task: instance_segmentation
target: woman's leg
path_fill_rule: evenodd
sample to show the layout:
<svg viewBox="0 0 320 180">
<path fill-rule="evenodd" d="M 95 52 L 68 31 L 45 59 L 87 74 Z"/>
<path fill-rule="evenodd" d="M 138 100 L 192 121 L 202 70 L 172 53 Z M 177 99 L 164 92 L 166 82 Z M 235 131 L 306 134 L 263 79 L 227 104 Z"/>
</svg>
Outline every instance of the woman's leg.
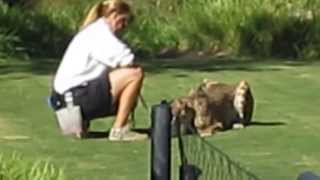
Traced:
<svg viewBox="0 0 320 180">
<path fill-rule="evenodd" d="M 113 105 L 117 104 L 118 105 L 116 117 L 115 121 L 112 128 L 121 128 L 127 124 L 128 118 L 131 112 L 134 108 L 136 104 L 142 85 L 144 76 L 142 68 L 137 66 L 138 67 L 129 67 L 116 69 L 109 73 L 109 77 L 111 85 L 111 91 L 113 98 Z"/>
</svg>

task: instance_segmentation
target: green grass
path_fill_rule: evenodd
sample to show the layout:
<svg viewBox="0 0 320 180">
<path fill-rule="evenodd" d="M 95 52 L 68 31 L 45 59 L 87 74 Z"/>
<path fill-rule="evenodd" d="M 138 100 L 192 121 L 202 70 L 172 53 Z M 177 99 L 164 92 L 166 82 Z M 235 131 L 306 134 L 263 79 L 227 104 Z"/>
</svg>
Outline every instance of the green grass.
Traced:
<svg viewBox="0 0 320 180">
<path fill-rule="evenodd" d="M 64 178 L 63 174 L 61 169 L 58 169 L 55 167 L 49 162 L 44 161 L 42 160 L 35 162 L 31 163 L 29 162 L 25 162 L 21 155 L 19 155 L 15 153 L 13 153 L 11 157 L 4 157 L 0 154 L 0 179 L 3 180 L 45 180 L 43 179 L 50 180 L 63 180 Z"/>
<path fill-rule="evenodd" d="M 228 60 L 199 59 L 191 61 L 183 60 L 177 61 L 169 60 L 165 61 L 149 60 L 143 61 L 146 71 L 146 77 L 143 92 L 146 100 L 150 106 L 157 103 L 162 99 L 169 99 L 186 94 L 190 88 L 194 87 L 204 78 L 230 83 L 245 79 L 251 84 L 256 101 L 256 107 L 253 120 L 258 123 L 242 130 L 219 133 L 206 139 L 211 143 L 221 149 L 233 159 L 264 180 L 290 180 L 295 179 L 299 173 L 305 170 L 312 170 L 320 173 L 320 136 L 319 132 L 320 126 L 318 122 L 320 98 L 318 94 L 320 87 L 320 63 L 311 61 L 259 60 Z M 12 59 L 6 60 L 0 58 L 0 152 L 7 156 L 15 152 L 22 153 L 27 161 L 35 161 L 41 159 L 49 159 L 54 165 L 63 169 L 67 179 L 92 180 L 112 179 L 117 180 L 134 180 L 149 179 L 150 169 L 149 142 L 115 143 L 109 142 L 104 138 L 96 139 L 78 140 L 60 135 L 51 110 L 47 107 L 45 99 L 49 92 L 49 87 L 51 76 L 57 65 L 55 60 L 20 61 Z M 149 127 L 150 123 L 149 114 L 140 105 L 137 111 L 137 128 Z M 111 124 L 112 118 L 100 119 L 93 122 L 93 131 L 107 131 Z M 173 164 L 178 164 L 178 154 L 173 154 Z M 22 136 L 23 138 L 9 139 L 14 136 Z M 177 148 L 175 139 L 172 148 Z M 172 170 L 178 171 L 175 165 Z M 174 171 L 174 177 L 178 174 Z"/>
</svg>

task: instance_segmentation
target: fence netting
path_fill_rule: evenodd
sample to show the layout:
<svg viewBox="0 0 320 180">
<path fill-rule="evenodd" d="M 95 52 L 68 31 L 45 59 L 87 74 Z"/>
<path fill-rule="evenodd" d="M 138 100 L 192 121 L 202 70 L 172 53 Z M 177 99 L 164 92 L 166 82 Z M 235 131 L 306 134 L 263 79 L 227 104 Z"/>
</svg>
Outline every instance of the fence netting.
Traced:
<svg viewBox="0 0 320 180">
<path fill-rule="evenodd" d="M 238 180 L 258 180 L 259 178 L 255 175 L 244 168 L 234 161 L 227 155 L 222 151 L 198 135 L 194 134 L 192 135 L 178 135 L 179 146 L 179 150 L 182 166 L 180 167 L 184 167 L 184 171 L 180 169 L 180 180 Z"/>
</svg>

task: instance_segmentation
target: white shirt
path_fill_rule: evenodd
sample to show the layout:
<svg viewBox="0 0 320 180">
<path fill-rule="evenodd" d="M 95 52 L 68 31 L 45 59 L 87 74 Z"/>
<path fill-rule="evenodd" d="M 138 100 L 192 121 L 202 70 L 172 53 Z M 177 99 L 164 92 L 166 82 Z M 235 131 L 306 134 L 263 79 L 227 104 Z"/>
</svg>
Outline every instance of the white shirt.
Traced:
<svg viewBox="0 0 320 180">
<path fill-rule="evenodd" d="M 114 68 L 133 64 L 134 56 L 130 49 L 115 36 L 107 22 L 103 18 L 99 18 L 98 20 L 88 26 L 77 34 L 75 36 L 69 45 L 58 68 L 54 82 L 54 88 L 56 92 L 62 94 L 71 88 L 85 83 L 98 77 L 108 68 Z"/>
</svg>

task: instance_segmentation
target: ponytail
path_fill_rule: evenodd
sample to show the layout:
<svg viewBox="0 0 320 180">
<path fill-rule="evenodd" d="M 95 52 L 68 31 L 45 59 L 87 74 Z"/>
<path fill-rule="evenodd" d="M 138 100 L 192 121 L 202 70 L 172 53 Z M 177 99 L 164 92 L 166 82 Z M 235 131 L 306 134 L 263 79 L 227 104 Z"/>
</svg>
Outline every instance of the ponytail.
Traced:
<svg viewBox="0 0 320 180">
<path fill-rule="evenodd" d="M 109 2 L 108 0 L 100 2 L 99 2 L 94 5 L 89 11 L 87 15 L 84 20 L 80 26 L 80 29 L 86 28 L 85 27 L 93 22 L 102 16 L 102 13 L 101 12 L 103 8 L 103 6 L 108 6 Z"/>
<path fill-rule="evenodd" d="M 132 19 L 133 17 L 133 15 L 131 13 L 130 8 L 128 4 L 121 0 L 104 0 L 106 1 L 99 2 L 94 5 L 89 11 L 83 22 L 80 26 L 80 30 L 84 28 L 95 21 L 102 16 L 107 17 L 112 13 L 114 12 L 123 13 L 129 14 Z"/>
</svg>

